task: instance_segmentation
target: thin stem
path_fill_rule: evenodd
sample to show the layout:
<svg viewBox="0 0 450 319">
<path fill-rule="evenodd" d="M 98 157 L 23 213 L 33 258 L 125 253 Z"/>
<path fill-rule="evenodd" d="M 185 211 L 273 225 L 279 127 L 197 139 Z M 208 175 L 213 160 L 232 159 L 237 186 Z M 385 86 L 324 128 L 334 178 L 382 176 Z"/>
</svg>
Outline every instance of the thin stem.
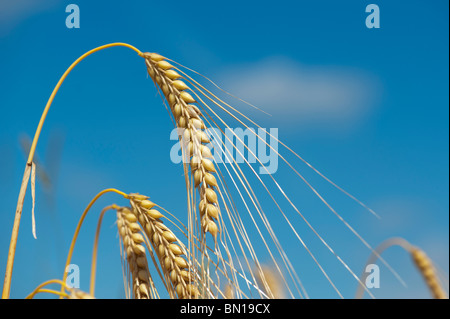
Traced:
<svg viewBox="0 0 450 319">
<path fill-rule="evenodd" d="M 66 270 L 68 265 L 70 264 L 74 249 L 77 238 L 82 225 L 85 218 L 88 212 L 94 203 L 103 195 L 109 192 L 114 192 L 121 195 L 126 198 L 128 198 L 128 195 L 118 190 L 110 188 L 111 189 L 106 189 L 97 194 L 91 201 L 86 208 L 81 216 L 73 236 L 66 262 L 64 269 L 63 282 L 66 282 L 67 275 L 67 271 Z"/>
<path fill-rule="evenodd" d="M 65 293 L 58 291 L 50 289 L 41 289 L 37 291 L 35 295 L 39 293 L 47 293 L 56 295 L 62 297 L 67 298 L 70 296 L 66 293 Z"/>
<path fill-rule="evenodd" d="M 33 160 L 38 140 L 45 120 L 51 105 L 57 92 L 67 76 L 78 63 L 88 56 L 96 52 L 110 47 L 121 46 L 129 48 L 137 52 L 139 56 L 143 56 L 142 52 L 133 46 L 125 43 L 113 43 L 101 46 L 100 46 L 87 52 L 74 61 L 68 69 L 64 73 L 53 90 L 43 112 L 40 120 L 33 140 L 31 146 L 19 195 L 15 216 L 9 249 L 2 295 L 3 299 L 9 298 L 10 294 L 11 279 L 12 275 L 15 253 L 21 216 L 27 187 L 30 174 L 29 171 L 31 167 Z"/>
<path fill-rule="evenodd" d="M 365 266 L 360 280 L 361 284 L 358 286 L 356 294 L 354 299 L 362 299 L 364 294 L 364 290 L 365 286 L 361 283 L 365 283 L 367 277 L 367 273 L 365 271 L 366 267 L 370 264 L 374 264 L 382 253 L 388 248 L 394 246 L 398 246 L 402 248 L 407 252 L 411 253 L 414 247 L 413 245 L 403 238 L 399 237 L 393 237 L 395 238 L 390 238 L 381 243 L 370 256 Z"/>
<path fill-rule="evenodd" d="M 137 52 L 141 57 L 142 52 L 133 46 L 125 43 L 113 43 L 101 46 L 100 46 L 89 51 L 84 54 L 77 59 L 72 64 L 64 73 L 58 82 L 53 91 L 46 105 L 37 128 L 30 150 L 28 159 L 27 163 L 31 163 L 33 159 L 37 143 L 45 120 L 48 112 L 55 96 L 68 74 L 69 74 L 76 65 L 88 56 L 98 51 L 108 48 L 116 46 L 122 46 L 127 47 Z"/>
<path fill-rule="evenodd" d="M 99 236 L 103 218 L 105 213 L 109 210 L 113 209 L 117 209 L 120 208 L 116 205 L 114 204 L 104 208 L 101 212 L 98 222 L 96 232 L 93 249 L 92 261 L 91 266 L 90 292 L 90 296 L 94 296 L 95 290 L 96 269 L 97 261 Z"/>
<path fill-rule="evenodd" d="M 16 210 L 12 233 L 8 255 L 7 264 L 5 274 L 4 284 L 2 296 L 3 299 L 9 298 L 12 273 L 12 271 L 14 260 L 18 234 L 23 206 L 28 183 L 30 176 L 32 166 L 27 164 L 25 168 L 24 174 L 19 194 Z"/>
<path fill-rule="evenodd" d="M 36 288 L 33 292 L 28 295 L 25 299 L 31 299 L 44 287 L 50 284 L 60 284 L 62 288 L 63 289 L 64 289 L 66 285 L 65 284 L 64 282 L 58 279 L 53 279 L 44 282 L 37 287 Z M 61 292 L 64 293 L 63 291 Z"/>
</svg>

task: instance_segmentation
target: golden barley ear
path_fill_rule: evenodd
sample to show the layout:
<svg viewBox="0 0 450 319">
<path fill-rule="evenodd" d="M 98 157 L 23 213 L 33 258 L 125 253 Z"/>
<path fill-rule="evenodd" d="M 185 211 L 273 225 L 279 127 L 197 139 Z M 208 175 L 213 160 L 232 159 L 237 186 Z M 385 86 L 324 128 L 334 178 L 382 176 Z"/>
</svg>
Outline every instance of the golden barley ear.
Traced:
<svg viewBox="0 0 450 319">
<path fill-rule="evenodd" d="M 126 43 L 111 43 L 93 49 L 85 53 L 72 63 L 68 69 L 63 74 L 53 90 L 49 98 L 42 114 L 33 139 L 31 144 L 25 169 L 20 188 L 16 209 L 9 249 L 5 272 L 4 282 L 2 294 L 2 298 L 9 298 L 11 286 L 11 281 L 13 269 L 16 248 L 21 217 L 27 187 L 29 182 L 30 172 L 39 138 L 48 112 L 56 94 L 64 81 L 68 75 L 79 62 L 83 60 L 88 56 L 94 53 L 107 48 L 119 46 L 127 47 L 135 51 L 140 56 L 142 56 L 142 52 L 136 48 Z"/>
<path fill-rule="evenodd" d="M 141 233 L 142 230 L 140 226 L 137 222 L 137 218 L 128 207 L 122 207 L 117 210 L 117 226 L 119 230 L 119 234 L 122 241 L 126 258 L 131 276 L 132 291 L 134 299 L 149 299 L 150 295 L 152 280 L 148 267 L 145 248 L 142 244 L 145 240 Z"/>
<path fill-rule="evenodd" d="M 189 160 L 192 178 L 194 179 L 194 187 L 197 188 L 200 198 L 199 210 L 201 221 L 201 227 L 204 232 L 210 232 L 215 239 L 220 230 L 218 224 L 220 209 L 218 202 L 218 197 L 216 193 L 218 184 L 214 175 L 216 171 L 213 161 L 211 160 L 212 156 L 210 149 L 207 145 L 210 144 L 210 140 L 205 132 L 206 127 L 203 119 L 203 115 L 197 106 L 195 105 L 196 101 L 188 91 L 190 90 L 189 86 L 181 80 L 182 76 L 174 70 L 174 66 L 167 62 L 165 57 L 155 53 L 143 53 L 147 67 L 148 73 L 153 80 L 159 87 L 167 100 L 179 131 L 179 137 L 183 147 L 183 152 L 185 156 Z"/>
<path fill-rule="evenodd" d="M 164 215 L 154 208 L 155 204 L 147 199 L 141 200 L 139 197 L 131 195 L 130 200 L 133 215 L 140 223 L 156 254 L 163 273 L 165 284 L 170 296 L 173 298 L 198 298 L 200 294 L 196 284 L 194 270 L 187 257 L 187 251 L 182 243 L 169 228 L 165 225 L 161 219 Z"/>
<path fill-rule="evenodd" d="M 57 279 L 52 279 L 44 282 L 37 286 L 25 299 L 33 299 L 36 295 L 41 293 L 45 293 L 57 296 L 61 298 L 76 299 L 94 299 L 93 295 L 84 292 L 78 289 L 67 286 L 65 282 L 61 280 Z M 48 286 L 55 284 L 60 285 L 62 290 L 60 291 L 49 289 Z"/>
<path fill-rule="evenodd" d="M 448 299 L 448 297 L 442 288 L 439 282 L 436 272 L 435 268 L 431 260 L 424 251 L 417 247 L 413 247 L 410 252 L 412 259 L 417 268 L 418 268 L 431 292 L 433 298 L 438 299 Z"/>
</svg>

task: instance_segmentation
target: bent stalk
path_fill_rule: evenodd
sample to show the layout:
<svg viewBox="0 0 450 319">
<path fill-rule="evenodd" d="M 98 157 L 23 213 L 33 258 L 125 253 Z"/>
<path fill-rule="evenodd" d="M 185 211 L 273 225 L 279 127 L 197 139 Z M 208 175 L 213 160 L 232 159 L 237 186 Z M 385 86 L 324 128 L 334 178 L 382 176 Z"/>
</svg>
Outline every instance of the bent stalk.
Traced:
<svg viewBox="0 0 450 319">
<path fill-rule="evenodd" d="M 110 47 L 121 46 L 127 47 L 133 50 L 142 56 L 142 52 L 133 46 L 123 43 L 118 42 L 97 47 L 85 53 L 72 63 L 70 67 L 66 70 L 56 85 L 51 94 L 43 112 L 36 131 L 30 150 L 19 194 L 16 210 L 12 234 L 11 237 L 5 274 L 2 296 L 3 299 L 9 298 L 10 294 L 11 279 L 12 275 L 15 253 L 21 216 L 26 192 L 30 175 L 31 168 L 37 143 L 45 120 L 51 105 L 57 92 L 67 76 L 77 64 L 90 55 L 96 52 Z"/>
</svg>

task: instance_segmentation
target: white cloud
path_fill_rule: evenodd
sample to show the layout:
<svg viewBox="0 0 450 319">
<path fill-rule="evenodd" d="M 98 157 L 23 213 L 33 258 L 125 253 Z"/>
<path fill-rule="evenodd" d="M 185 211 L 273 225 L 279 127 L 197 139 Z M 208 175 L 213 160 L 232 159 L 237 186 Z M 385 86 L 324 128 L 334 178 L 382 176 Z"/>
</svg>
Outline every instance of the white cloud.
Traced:
<svg viewBox="0 0 450 319">
<path fill-rule="evenodd" d="M 292 124 L 305 126 L 316 125 L 339 128 L 350 128 L 365 118 L 369 113 L 375 104 L 380 92 L 379 82 L 372 76 L 361 70 L 331 66 L 306 66 L 283 57 L 274 57 L 252 64 L 233 67 L 222 74 L 221 81 L 223 88 L 235 95 L 257 106 L 272 115 L 274 120 L 287 124 Z"/>
</svg>

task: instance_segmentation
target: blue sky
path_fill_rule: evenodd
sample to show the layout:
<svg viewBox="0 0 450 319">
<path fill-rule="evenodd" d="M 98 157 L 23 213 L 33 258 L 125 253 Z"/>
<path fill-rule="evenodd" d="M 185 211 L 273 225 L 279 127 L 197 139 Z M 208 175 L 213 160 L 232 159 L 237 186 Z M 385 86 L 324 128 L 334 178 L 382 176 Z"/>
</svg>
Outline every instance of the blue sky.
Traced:
<svg viewBox="0 0 450 319">
<path fill-rule="evenodd" d="M 0 237 L 0 272 L 4 272 L 14 212 L 25 161 L 19 142 L 22 136 L 33 136 L 42 110 L 56 82 L 73 60 L 94 47 L 112 42 L 128 42 L 143 51 L 158 52 L 209 77 L 226 90 L 256 105 L 272 116 L 268 116 L 234 100 L 230 101 L 266 128 L 279 128 L 279 138 L 330 178 L 370 206 L 381 216 L 379 220 L 322 181 L 297 159 L 289 158 L 355 228 L 374 246 L 391 237 L 401 236 L 424 249 L 447 275 L 449 271 L 448 95 L 448 1 L 374 2 L 380 6 L 381 29 L 368 29 L 365 25 L 365 1 L 280 1 L 263 4 L 259 1 L 229 1 L 222 3 L 207 1 L 144 1 L 118 5 L 105 1 L 71 1 L 79 5 L 81 13 L 81 29 L 68 29 L 65 25 L 67 1 L 1 1 L 0 6 L 0 179 L 2 231 Z M 13 279 L 12 297 L 22 298 L 42 281 L 60 276 L 71 237 L 80 214 L 92 197 L 103 188 L 116 187 L 125 191 L 145 193 L 181 218 L 185 217 L 185 199 L 173 200 L 173 193 L 185 191 L 181 167 L 169 162 L 171 121 L 159 98 L 140 57 L 126 48 L 112 48 L 88 57 L 70 74 L 55 99 L 37 149 L 37 154 L 53 175 L 54 191 L 49 195 L 37 184 L 37 241 L 31 235 L 31 200 L 28 194 L 22 220 Z M 307 216 L 359 274 L 370 252 L 330 214 L 286 167 L 282 166 L 275 175 L 298 201 Z M 112 216 L 106 216 L 102 231 L 97 294 L 100 298 L 123 297 L 117 234 Z M 409 285 L 405 288 L 382 266 L 381 288 L 373 293 L 379 298 L 428 298 L 428 292 L 412 265 L 407 254 L 393 247 L 385 256 Z M 82 288 L 87 289 L 92 244 L 98 213 L 102 207 L 111 203 L 126 204 L 117 197 L 110 195 L 96 205 L 82 232 L 74 258 L 82 272 Z M 311 298 L 334 298 L 338 297 L 313 266 L 303 261 L 301 247 L 289 246 Z M 323 250 L 312 234 L 305 233 L 305 237 L 329 269 L 345 297 L 353 297 L 356 285 Z M 282 223 L 274 228 L 283 236 Z"/>
</svg>

